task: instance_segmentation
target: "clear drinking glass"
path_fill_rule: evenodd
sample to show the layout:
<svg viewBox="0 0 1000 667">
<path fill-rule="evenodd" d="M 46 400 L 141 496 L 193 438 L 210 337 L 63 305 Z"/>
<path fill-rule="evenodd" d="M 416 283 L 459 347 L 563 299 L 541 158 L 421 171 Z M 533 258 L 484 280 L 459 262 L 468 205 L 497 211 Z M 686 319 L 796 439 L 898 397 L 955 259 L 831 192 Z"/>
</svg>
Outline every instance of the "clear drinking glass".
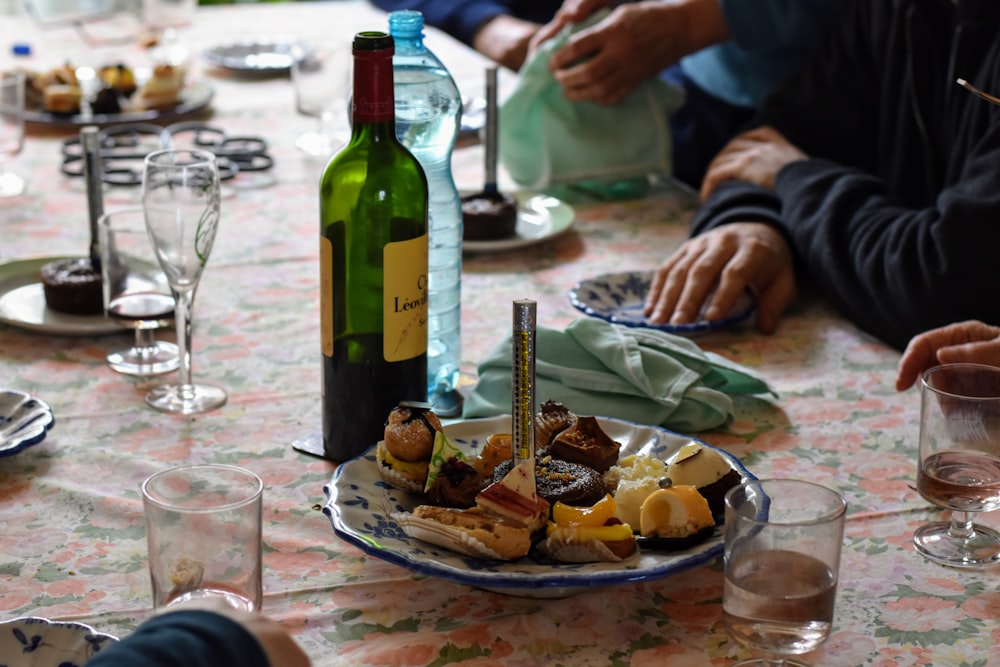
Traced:
<svg viewBox="0 0 1000 667">
<path fill-rule="evenodd" d="M 798 480 L 771 479 L 750 481 L 728 491 L 725 500 L 725 546 L 724 623 L 729 636 L 761 657 L 739 662 L 733 667 L 805 665 L 788 657 L 813 651 L 828 638 L 833 620 L 838 574 L 847 503 L 838 493 L 820 485 Z"/>
<path fill-rule="evenodd" d="M 148 553 L 154 609 L 194 599 L 217 598 L 238 609 L 260 610 L 262 601 L 262 480 L 253 472 L 239 467 L 219 464 L 193 464 L 166 469 L 146 478 L 141 487 L 147 532 Z"/>
<path fill-rule="evenodd" d="M 198 0 L 142 0 L 143 20 L 146 28 L 156 34 L 159 44 L 155 59 L 159 61 L 174 65 L 181 65 L 187 58 L 187 51 L 180 43 L 177 33 L 177 29 L 189 26 L 192 22 L 198 5 Z"/>
<path fill-rule="evenodd" d="M 176 321 L 180 356 L 179 383 L 156 387 L 146 395 L 146 402 L 164 412 L 191 414 L 212 410 L 225 404 L 228 395 L 221 387 L 205 384 L 193 384 L 191 377 L 191 321 L 194 296 L 213 245 L 220 212 L 220 181 L 215 155 L 207 151 L 187 149 L 168 149 L 149 153 L 144 162 L 142 197 L 147 229 L 156 254 L 176 301 Z"/>
<path fill-rule="evenodd" d="M 144 210 L 139 206 L 106 213 L 98 220 L 98 229 L 105 312 L 108 317 L 135 331 L 133 345 L 126 349 L 111 351 L 106 358 L 109 366 L 117 372 L 139 376 L 151 376 L 176 370 L 179 365 L 178 346 L 168 341 L 156 341 L 155 330 L 167 326 L 174 322 L 175 300 L 152 248 L 145 222 Z"/>
<path fill-rule="evenodd" d="M 25 188 L 25 180 L 19 175 L 7 169 L 6 164 L 22 151 L 24 141 L 25 77 L 21 72 L 0 75 L 0 197 L 10 197 L 22 194 Z"/>
<path fill-rule="evenodd" d="M 330 158 L 339 144 L 345 142 L 349 134 L 348 102 L 351 89 L 351 72 L 352 56 L 349 48 L 343 47 L 324 47 L 311 51 L 297 45 L 293 47 L 291 73 L 295 96 L 296 109 L 299 114 L 317 119 L 316 129 L 300 136 L 296 142 L 296 147 L 313 157 Z"/>
<path fill-rule="evenodd" d="M 1000 563 L 1000 533 L 988 527 L 972 523 L 972 513 L 1000 509 L 1000 368 L 984 365 L 963 363 L 938 366 L 925 371 L 921 380 L 921 407 L 917 488 L 924 499 L 937 506 L 951 510 L 950 521 L 929 523 L 917 529 L 913 538 L 916 549 L 928 558 L 942 564 L 958 567 L 978 567 Z"/>
</svg>

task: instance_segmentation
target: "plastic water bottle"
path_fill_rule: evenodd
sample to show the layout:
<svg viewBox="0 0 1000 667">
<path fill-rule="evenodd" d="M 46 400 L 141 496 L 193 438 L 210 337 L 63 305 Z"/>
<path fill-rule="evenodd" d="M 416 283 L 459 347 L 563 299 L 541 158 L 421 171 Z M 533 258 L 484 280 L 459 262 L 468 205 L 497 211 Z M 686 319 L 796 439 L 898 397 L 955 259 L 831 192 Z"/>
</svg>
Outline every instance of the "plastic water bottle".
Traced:
<svg viewBox="0 0 1000 667">
<path fill-rule="evenodd" d="M 401 10 L 389 13 L 389 31 L 396 43 L 393 64 L 397 139 L 414 154 L 427 175 L 429 194 L 429 240 L 428 399 L 435 404 L 435 412 L 443 416 L 456 416 L 462 402 L 456 389 L 460 371 L 461 349 L 460 322 L 461 317 L 462 227 L 461 204 L 451 171 L 451 156 L 461 124 L 462 102 L 458 88 L 446 67 L 423 43 L 423 15 L 419 11 Z"/>
</svg>

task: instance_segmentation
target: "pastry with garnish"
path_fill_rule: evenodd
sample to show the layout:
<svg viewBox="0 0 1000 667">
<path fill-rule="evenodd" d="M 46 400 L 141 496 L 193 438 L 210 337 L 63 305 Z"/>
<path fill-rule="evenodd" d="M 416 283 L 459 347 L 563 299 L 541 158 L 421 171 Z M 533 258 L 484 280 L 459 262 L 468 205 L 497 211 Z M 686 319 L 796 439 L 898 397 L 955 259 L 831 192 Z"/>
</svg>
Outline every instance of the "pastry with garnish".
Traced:
<svg viewBox="0 0 1000 667">
<path fill-rule="evenodd" d="M 99 78 L 105 82 L 108 86 L 120 95 L 127 98 L 131 96 L 137 89 L 137 85 L 134 72 L 122 62 L 117 64 L 105 66 L 99 69 L 98 74 Z"/>
<path fill-rule="evenodd" d="M 637 543 L 632 527 L 615 518 L 615 499 L 609 494 L 592 506 L 581 508 L 557 502 L 552 506 L 552 519 L 547 526 L 545 539 L 539 543 L 539 550 L 553 560 L 561 562 L 584 562 L 621 561 L 637 553 Z"/>
<path fill-rule="evenodd" d="M 432 405 L 428 403 L 403 401 L 391 411 L 387 419 L 383 440 L 376 445 L 376 457 L 381 478 L 396 488 L 413 492 L 423 492 L 428 478 L 429 466 L 436 435 L 442 430 L 440 419 L 431 411 Z"/>
<path fill-rule="evenodd" d="M 667 476 L 673 485 L 692 485 L 708 500 L 713 516 L 720 517 L 724 514 L 724 496 L 729 489 L 741 483 L 741 476 L 718 451 L 696 442 L 692 442 L 682 447 L 674 456 L 667 459 Z"/>
</svg>

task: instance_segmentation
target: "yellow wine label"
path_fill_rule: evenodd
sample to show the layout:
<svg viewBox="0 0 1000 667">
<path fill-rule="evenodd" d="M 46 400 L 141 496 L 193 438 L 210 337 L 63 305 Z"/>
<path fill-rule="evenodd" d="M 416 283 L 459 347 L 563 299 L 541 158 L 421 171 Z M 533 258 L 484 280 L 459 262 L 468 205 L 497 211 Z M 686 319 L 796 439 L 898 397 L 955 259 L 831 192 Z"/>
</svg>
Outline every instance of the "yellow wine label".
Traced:
<svg viewBox="0 0 1000 667">
<path fill-rule="evenodd" d="M 383 255 L 384 280 L 383 287 L 383 353 L 386 361 L 391 362 L 408 360 L 426 353 L 427 344 L 428 294 L 428 235 L 424 235 L 405 241 L 388 243 L 384 246 Z"/>
<path fill-rule="evenodd" d="M 330 239 L 320 235 L 320 326 L 322 355 L 332 358 L 334 349 L 334 333 L 333 286 L 332 282 L 333 264 L 333 247 Z"/>
</svg>

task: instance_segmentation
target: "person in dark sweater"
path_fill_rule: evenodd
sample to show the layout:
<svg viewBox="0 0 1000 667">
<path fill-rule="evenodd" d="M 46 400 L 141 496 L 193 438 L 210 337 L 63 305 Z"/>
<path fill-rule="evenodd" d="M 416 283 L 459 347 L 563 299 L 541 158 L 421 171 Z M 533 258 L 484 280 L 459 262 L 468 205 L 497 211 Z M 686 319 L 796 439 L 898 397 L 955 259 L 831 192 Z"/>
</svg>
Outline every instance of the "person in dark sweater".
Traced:
<svg viewBox="0 0 1000 667">
<path fill-rule="evenodd" d="M 108 646 L 87 661 L 86 667 L 217 667 L 227 665 L 243 667 L 309 667 L 311 662 L 304 652 L 278 623 L 260 614 L 237 610 L 222 601 L 206 599 L 193 601 L 166 608 L 140 625 L 135 632 Z"/>
<path fill-rule="evenodd" d="M 841 10 L 844 0 L 760 0 L 751 3 L 740 0 L 642 0 L 631 2 L 613 0 L 371 0 L 377 6 L 387 11 L 410 9 L 421 11 L 426 23 L 441 29 L 512 70 L 520 70 L 530 50 L 568 25 L 580 23 L 603 8 L 612 10 L 597 23 L 575 33 L 551 58 L 548 66 L 569 100 L 613 106 L 644 81 L 657 76 L 686 91 L 684 104 L 670 116 L 674 177 L 696 188 L 711 158 L 748 121 L 761 101 L 803 61 Z"/>
<path fill-rule="evenodd" d="M 690 323 L 705 306 L 704 316 L 711 320 L 723 317 L 747 287 L 756 295 L 758 329 L 772 332 L 800 287 L 809 285 L 834 303 L 857 326 L 901 350 L 912 336 L 933 328 L 968 319 L 1000 322 L 1000 281 L 996 280 L 994 251 L 1000 244 L 1000 109 L 955 83 L 959 77 L 986 91 L 1000 92 L 1000 4 L 992 0 L 854 0 L 812 59 L 766 101 L 750 129 L 734 138 L 711 163 L 701 190 L 702 204 L 691 224 L 692 237 L 656 270 L 645 311 L 652 322 Z"/>
</svg>

